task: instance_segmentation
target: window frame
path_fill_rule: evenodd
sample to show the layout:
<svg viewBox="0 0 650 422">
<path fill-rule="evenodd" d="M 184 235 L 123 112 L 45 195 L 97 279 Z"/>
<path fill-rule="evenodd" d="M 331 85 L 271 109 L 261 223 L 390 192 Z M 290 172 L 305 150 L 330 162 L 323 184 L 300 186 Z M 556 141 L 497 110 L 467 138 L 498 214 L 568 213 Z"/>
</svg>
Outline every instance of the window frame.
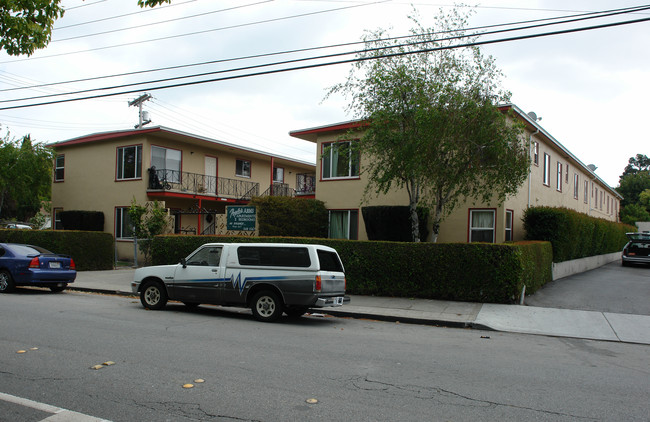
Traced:
<svg viewBox="0 0 650 422">
<path fill-rule="evenodd" d="M 150 152 L 150 166 L 156 166 L 156 171 L 159 172 L 164 170 L 165 174 L 157 173 L 159 178 L 168 182 L 173 183 L 180 183 L 181 181 L 182 170 L 183 152 L 181 149 L 171 148 L 159 145 L 151 145 Z M 168 167 L 167 151 L 173 151 L 177 152 L 181 155 L 178 160 L 178 169 Z M 165 164 L 164 167 L 160 168 L 154 162 L 154 149 L 159 149 L 164 151 L 164 160 Z"/>
<path fill-rule="evenodd" d="M 334 239 L 339 239 L 358 240 L 359 228 L 359 209 L 328 209 L 328 238 L 332 239 L 332 227 L 331 223 L 332 219 L 332 213 L 347 213 L 347 226 L 345 229 L 347 237 L 340 238 L 339 236 Z M 355 217 L 353 220 L 353 212 Z"/>
<path fill-rule="evenodd" d="M 550 187 L 550 169 L 551 157 L 548 153 L 544 153 L 543 178 L 543 185 Z"/>
<path fill-rule="evenodd" d="M 134 239 L 133 232 L 126 236 L 124 236 L 124 229 L 125 215 L 128 219 L 128 211 L 131 207 L 117 206 L 115 207 L 114 224 L 114 236 L 116 241 L 133 241 Z M 119 221 L 119 227 L 117 226 Z M 117 232 L 119 228 L 119 233 Z"/>
<path fill-rule="evenodd" d="M 355 140 L 343 140 L 341 141 L 322 142 L 321 147 L 321 157 L 320 161 L 321 165 L 320 174 L 322 181 L 360 179 L 361 156 L 359 151 L 355 152 L 351 150 L 352 143 L 357 141 Z M 333 172 L 332 164 L 334 160 L 332 159 L 334 152 L 338 150 L 332 146 L 336 144 L 348 144 L 350 149 L 348 151 L 348 170 L 346 176 L 331 176 L 336 172 Z M 328 169 L 328 176 L 325 176 L 326 161 L 329 162 Z"/>
<path fill-rule="evenodd" d="M 282 167 L 275 167 L 274 165 L 273 170 L 273 183 L 284 183 L 284 168 Z M 279 179 L 276 178 L 276 173 L 281 174 L 281 178 Z"/>
<path fill-rule="evenodd" d="M 59 183 L 64 181 L 65 173 L 65 154 L 59 154 L 55 157 L 54 170 L 54 181 L 55 183 Z M 59 163 L 59 159 L 63 159 L 63 163 L 60 167 Z M 61 172 L 61 177 L 59 177 L 59 169 Z"/>
<path fill-rule="evenodd" d="M 249 180 L 252 176 L 252 164 L 251 160 L 249 160 L 237 158 L 235 161 L 235 175 L 236 177 L 249 178 Z M 244 174 L 244 163 L 248 163 L 248 175 Z M 241 174 L 238 173 L 239 169 L 239 162 L 243 163 L 242 164 L 241 168 L 242 172 Z"/>
<path fill-rule="evenodd" d="M 480 241 L 472 241 L 472 235 L 474 231 L 491 231 L 492 235 L 492 242 L 483 242 L 486 243 L 496 243 L 496 231 L 497 227 L 496 220 L 496 208 L 469 208 L 468 211 L 468 243 L 475 243 Z M 492 228 L 473 227 L 473 217 L 475 212 L 490 212 L 492 215 Z"/>
<path fill-rule="evenodd" d="M 136 144 L 130 145 L 120 146 L 116 147 L 116 166 L 115 181 L 125 181 L 142 180 L 142 166 L 143 168 L 142 158 L 143 144 Z M 124 177 L 124 172 L 125 168 L 124 163 L 124 155 L 122 152 L 122 163 L 121 167 L 122 169 L 122 173 L 120 176 L 120 152 L 134 147 L 135 151 L 135 160 L 134 177 Z"/>
<path fill-rule="evenodd" d="M 535 166 L 539 166 L 539 144 L 537 141 L 533 141 L 533 162 Z"/>
<path fill-rule="evenodd" d="M 559 160 L 557 163 L 557 176 L 556 191 L 561 192 L 562 192 L 562 187 L 563 181 L 562 183 L 563 175 L 563 165 Z"/>
<path fill-rule="evenodd" d="M 63 230 L 62 223 L 59 214 L 61 212 L 64 210 L 63 207 L 56 207 L 52 209 L 52 230 Z"/>
<path fill-rule="evenodd" d="M 514 210 L 508 209 L 506 209 L 505 214 L 504 240 L 507 241 L 512 241 L 514 238 L 514 232 L 513 228 L 514 218 Z M 508 216 L 510 216 L 510 220 L 508 222 Z M 508 238 L 508 231 L 510 235 L 510 238 Z"/>
<path fill-rule="evenodd" d="M 579 198 L 579 174 L 574 172 L 574 199 L 578 200 Z"/>
<path fill-rule="evenodd" d="M 590 181 L 586 180 L 584 182 L 584 203 L 587 204 L 588 204 L 589 194 L 589 182 Z"/>
</svg>

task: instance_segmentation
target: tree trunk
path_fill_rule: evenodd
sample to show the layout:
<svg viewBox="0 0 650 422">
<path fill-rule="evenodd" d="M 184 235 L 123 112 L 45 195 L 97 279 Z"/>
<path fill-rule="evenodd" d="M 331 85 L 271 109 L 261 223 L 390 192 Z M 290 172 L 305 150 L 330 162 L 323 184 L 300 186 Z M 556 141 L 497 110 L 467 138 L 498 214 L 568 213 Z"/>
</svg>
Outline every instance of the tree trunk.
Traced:
<svg viewBox="0 0 650 422">
<path fill-rule="evenodd" d="M 411 223 L 412 234 L 412 238 L 413 242 L 420 242 L 419 233 L 419 220 L 417 212 L 417 203 L 410 199 L 409 207 Z"/>
</svg>

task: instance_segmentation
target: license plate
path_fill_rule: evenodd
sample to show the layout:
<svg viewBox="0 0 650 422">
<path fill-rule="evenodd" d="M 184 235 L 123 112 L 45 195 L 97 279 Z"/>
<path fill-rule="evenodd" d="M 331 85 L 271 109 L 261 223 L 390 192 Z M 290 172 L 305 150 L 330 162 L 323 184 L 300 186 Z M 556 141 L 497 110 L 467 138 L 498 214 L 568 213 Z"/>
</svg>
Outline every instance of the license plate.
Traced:
<svg viewBox="0 0 650 422">
<path fill-rule="evenodd" d="M 57 269 L 61 268 L 61 263 L 59 262 L 50 262 L 49 264 L 49 268 L 53 269 Z"/>
<path fill-rule="evenodd" d="M 334 297 L 333 300 L 333 304 L 336 306 L 342 306 L 344 298 L 342 297 Z"/>
</svg>

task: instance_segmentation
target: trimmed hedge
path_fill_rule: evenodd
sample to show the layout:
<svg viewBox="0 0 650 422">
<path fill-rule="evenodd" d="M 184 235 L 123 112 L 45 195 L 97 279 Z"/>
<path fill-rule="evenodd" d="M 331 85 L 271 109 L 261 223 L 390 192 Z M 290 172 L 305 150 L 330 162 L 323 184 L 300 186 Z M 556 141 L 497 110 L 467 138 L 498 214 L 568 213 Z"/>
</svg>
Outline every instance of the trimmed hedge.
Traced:
<svg viewBox="0 0 650 422">
<path fill-rule="evenodd" d="M 595 218 L 579 212 L 565 208 L 541 207 L 532 207 L 525 211 L 523 219 L 527 240 L 550 241 L 553 248 L 553 262 L 558 262 L 621 251 L 628 240 L 625 233 L 637 231 L 636 227 L 620 223 L 616 223 L 599 218 Z"/>
<path fill-rule="evenodd" d="M 301 243 L 320 244 L 336 248 L 346 269 L 347 291 L 350 294 L 423 298 L 445 300 L 504 303 L 510 303 L 517 300 L 525 283 L 527 293 L 532 293 L 551 279 L 551 245 L 547 242 L 523 242 L 503 244 L 466 243 L 460 244 L 407 243 L 304 238 L 284 238 L 268 237 L 262 238 L 215 236 L 187 236 L 169 235 L 155 237 L 153 241 L 153 265 L 177 263 L 200 245 L 211 242 L 229 243 L 234 242 Z"/>
<path fill-rule="evenodd" d="M 261 236 L 321 237 L 328 237 L 328 211 L 323 202 L 318 200 L 276 196 L 268 196 L 264 197 L 254 197 L 249 204 L 257 207 L 257 215 L 259 226 L 259 232 Z"/>
<path fill-rule="evenodd" d="M 70 255 L 74 260 L 78 271 L 99 270 L 113 270 L 114 250 L 114 244 L 112 234 L 100 232 L 76 231 L 26 230 L 0 230 L 0 242 L 28 244 L 42 247 L 56 253 Z"/>
</svg>

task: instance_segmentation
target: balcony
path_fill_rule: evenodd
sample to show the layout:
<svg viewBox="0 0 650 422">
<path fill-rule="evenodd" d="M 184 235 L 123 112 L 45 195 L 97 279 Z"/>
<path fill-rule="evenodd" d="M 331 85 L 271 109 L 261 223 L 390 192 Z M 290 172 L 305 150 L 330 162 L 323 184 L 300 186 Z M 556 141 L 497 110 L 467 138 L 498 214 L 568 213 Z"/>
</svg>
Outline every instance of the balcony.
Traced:
<svg viewBox="0 0 650 422">
<path fill-rule="evenodd" d="M 156 169 L 152 168 L 148 170 L 149 174 L 148 192 L 169 192 L 196 195 L 201 195 L 240 200 L 249 200 L 255 196 L 259 196 L 259 183 L 241 180 L 218 177 L 166 169 Z"/>
</svg>

